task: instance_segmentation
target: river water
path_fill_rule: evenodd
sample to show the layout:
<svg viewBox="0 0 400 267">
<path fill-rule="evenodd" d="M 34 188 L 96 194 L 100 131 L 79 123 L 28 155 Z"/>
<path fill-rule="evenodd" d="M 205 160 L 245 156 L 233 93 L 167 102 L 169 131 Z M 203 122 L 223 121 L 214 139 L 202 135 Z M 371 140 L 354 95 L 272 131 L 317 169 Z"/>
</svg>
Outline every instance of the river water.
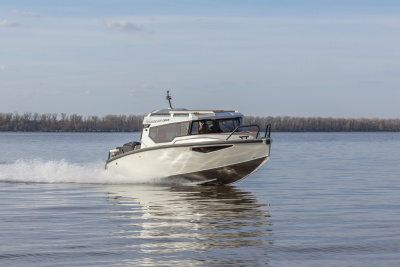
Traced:
<svg viewBox="0 0 400 267">
<path fill-rule="evenodd" d="M 272 133 L 273 140 L 270 161 L 255 173 L 233 186 L 190 186 L 183 184 L 160 184 L 155 181 L 145 185 L 140 177 L 137 183 L 132 183 L 128 178 L 114 175 L 103 169 L 110 148 L 141 138 L 138 133 L 0 133 L 0 266 L 400 266 L 400 133 Z"/>
</svg>

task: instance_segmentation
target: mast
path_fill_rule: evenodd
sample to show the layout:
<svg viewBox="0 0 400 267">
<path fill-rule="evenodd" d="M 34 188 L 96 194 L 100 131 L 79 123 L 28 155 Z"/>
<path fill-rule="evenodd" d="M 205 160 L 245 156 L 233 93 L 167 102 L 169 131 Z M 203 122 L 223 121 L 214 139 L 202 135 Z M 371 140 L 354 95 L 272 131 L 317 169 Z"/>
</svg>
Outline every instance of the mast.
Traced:
<svg viewBox="0 0 400 267">
<path fill-rule="evenodd" d="M 170 108 L 173 109 L 171 103 L 171 99 L 173 98 L 169 95 L 169 91 L 167 91 L 167 95 L 166 99 L 168 100 Z"/>
</svg>

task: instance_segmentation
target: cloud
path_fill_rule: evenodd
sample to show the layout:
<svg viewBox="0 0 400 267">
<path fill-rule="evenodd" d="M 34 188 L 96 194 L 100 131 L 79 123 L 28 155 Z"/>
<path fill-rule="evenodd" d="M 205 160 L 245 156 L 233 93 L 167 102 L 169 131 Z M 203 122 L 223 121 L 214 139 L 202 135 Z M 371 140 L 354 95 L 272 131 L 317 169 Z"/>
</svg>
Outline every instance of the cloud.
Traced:
<svg viewBox="0 0 400 267">
<path fill-rule="evenodd" d="M 132 88 L 129 92 L 129 97 L 136 97 L 140 95 L 143 95 L 145 92 L 150 91 L 156 88 L 155 86 L 147 84 L 143 84 L 137 88 L 133 89 Z"/>
<path fill-rule="evenodd" d="M 107 27 L 114 30 L 123 31 L 140 31 L 142 28 L 136 24 L 133 23 L 128 21 L 122 21 L 124 20 L 118 21 L 106 20 L 105 23 Z"/>
<path fill-rule="evenodd" d="M 6 19 L 3 19 L 5 20 L 0 21 L 0 27 L 11 27 L 18 26 L 19 24 L 15 22 L 10 21 Z"/>
<path fill-rule="evenodd" d="M 3 71 L 7 69 L 6 66 L 2 65 L 0 65 L 0 71 Z"/>
<path fill-rule="evenodd" d="M 143 89 L 147 90 L 151 90 L 155 88 L 153 85 L 145 84 L 144 84 L 140 87 Z"/>
<path fill-rule="evenodd" d="M 34 17 L 41 17 L 42 15 L 37 13 L 29 12 L 23 12 L 16 10 L 11 10 L 13 11 L 9 11 L 9 15 L 10 14 L 17 16 Z"/>
</svg>

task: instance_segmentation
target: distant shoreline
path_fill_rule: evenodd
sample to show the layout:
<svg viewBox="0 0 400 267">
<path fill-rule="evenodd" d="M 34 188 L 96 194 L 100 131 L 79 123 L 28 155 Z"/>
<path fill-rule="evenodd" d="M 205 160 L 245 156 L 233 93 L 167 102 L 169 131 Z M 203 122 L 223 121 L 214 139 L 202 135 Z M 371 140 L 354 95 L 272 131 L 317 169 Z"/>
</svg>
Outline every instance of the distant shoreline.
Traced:
<svg viewBox="0 0 400 267">
<path fill-rule="evenodd" d="M 14 113 L 0 113 L 0 132 L 137 132 L 141 131 L 142 122 L 145 115 L 122 115 L 90 116 L 84 117 L 77 114 L 67 115 L 64 113 L 47 113 L 43 114 L 28 112 L 22 114 Z M 271 124 L 273 132 L 400 132 L 400 119 L 392 119 L 364 118 L 354 119 L 350 118 L 312 117 L 268 116 L 264 117 L 258 116 L 245 116 L 243 120 L 243 124 L 258 124 L 263 131 L 269 123 Z"/>
</svg>

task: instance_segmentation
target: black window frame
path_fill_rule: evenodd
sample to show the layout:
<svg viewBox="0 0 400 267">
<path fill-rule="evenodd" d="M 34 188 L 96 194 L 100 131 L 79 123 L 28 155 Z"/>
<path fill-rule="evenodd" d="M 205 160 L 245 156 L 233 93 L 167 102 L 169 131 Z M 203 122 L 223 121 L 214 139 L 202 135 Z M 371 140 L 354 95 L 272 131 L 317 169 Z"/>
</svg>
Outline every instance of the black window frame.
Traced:
<svg viewBox="0 0 400 267">
<path fill-rule="evenodd" d="M 216 119 L 211 119 L 195 120 L 190 123 L 189 135 L 198 135 L 209 134 L 228 133 L 229 133 L 235 130 L 233 128 L 231 131 L 215 132 L 210 131 L 210 132 L 203 133 L 199 133 L 199 129 L 197 129 L 197 133 L 192 133 L 193 129 L 193 125 L 196 123 L 202 122 L 203 123 L 215 121 L 221 122 L 222 121 L 237 121 L 237 125 L 235 128 L 242 125 L 242 117 L 237 117 L 233 118 L 223 118 L 219 119 L 215 118 Z M 199 128 L 198 126 L 197 128 Z"/>
</svg>

